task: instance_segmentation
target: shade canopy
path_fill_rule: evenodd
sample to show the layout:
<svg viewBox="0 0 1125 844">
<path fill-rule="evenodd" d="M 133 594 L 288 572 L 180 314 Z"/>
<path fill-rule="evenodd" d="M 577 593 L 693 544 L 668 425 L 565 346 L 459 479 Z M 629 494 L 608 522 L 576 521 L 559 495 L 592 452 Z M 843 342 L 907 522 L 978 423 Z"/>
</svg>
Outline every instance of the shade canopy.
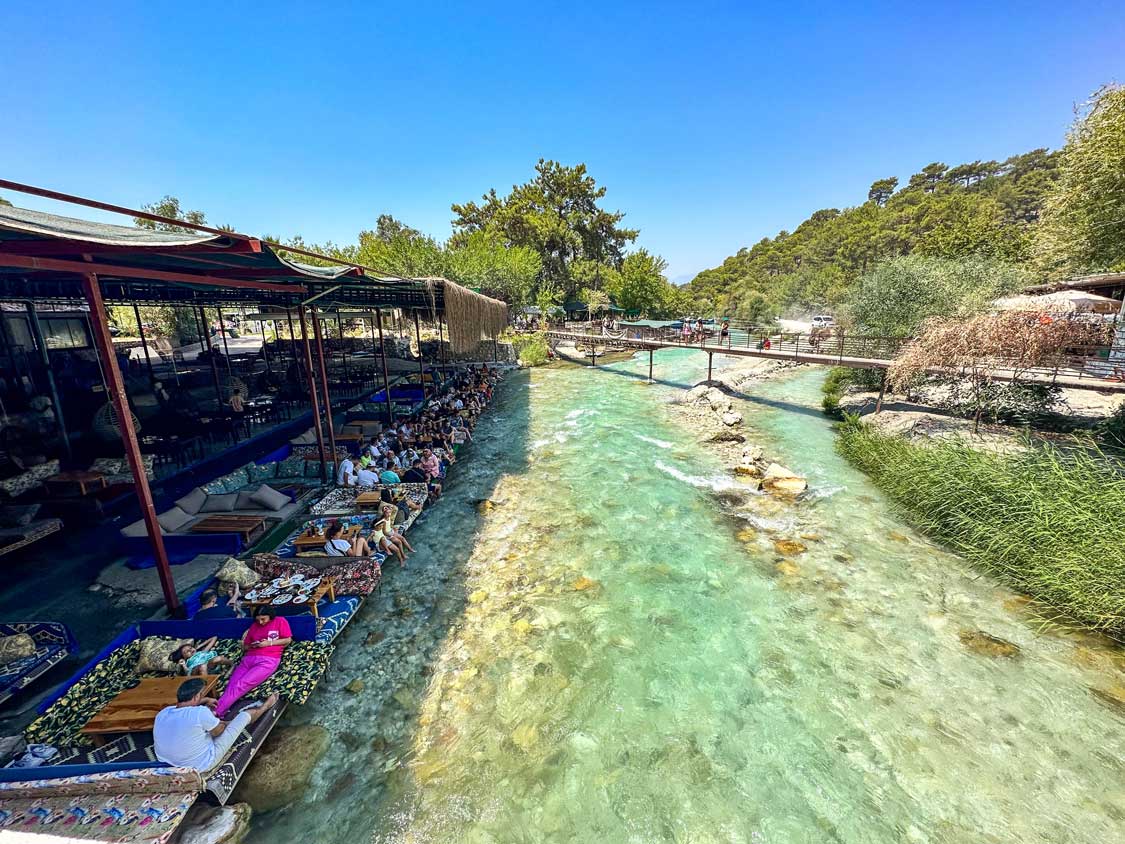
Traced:
<svg viewBox="0 0 1125 844">
<path fill-rule="evenodd" d="M 1017 295 L 997 300 L 996 305 L 1000 310 L 1019 310 L 1071 313 L 1113 314 L 1118 312 L 1122 305 L 1120 301 L 1104 296 L 1079 290 L 1059 290 L 1054 292 L 1038 295 Z"/>
<path fill-rule="evenodd" d="M 437 317 L 452 309 L 465 321 L 457 335 L 462 344 L 493 336 L 507 323 L 507 304 L 473 292 L 444 278 L 409 278 L 379 275 L 360 265 L 334 263 L 325 256 L 319 265 L 296 261 L 280 247 L 237 233 L 172 232 L 107 224 L 3 205 L 0 209 L 0 299 L 65 302 L 82 300 L 81 275 L 96 272 L 105 301 L 214 306 L 255 304 L 283 308 L 309 302 L 324 310 L 398 308 Z"/>
</svg>

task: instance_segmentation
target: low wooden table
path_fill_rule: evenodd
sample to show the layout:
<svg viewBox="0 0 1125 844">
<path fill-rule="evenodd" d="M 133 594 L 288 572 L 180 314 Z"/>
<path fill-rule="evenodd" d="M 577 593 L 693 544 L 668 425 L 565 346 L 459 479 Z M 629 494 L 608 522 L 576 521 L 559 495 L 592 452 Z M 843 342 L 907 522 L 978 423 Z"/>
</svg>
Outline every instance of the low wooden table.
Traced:
<svg viewBox="0 0 1125 844">
<path fill-rule="evenodd" d="M 298 552 L 305 551 L 322 549 L 327 542 L 327 538 L 323 535 L 315 536 L 310 536 L 303 534 L 294 540 L 294 545 Z M 363 526 L 357 525 L 352 525 L 343 529 L 338 538 L 347 540 L 350 543 L 361 531 Z"/>
<path fill-rule="evenodd" d="M 95 744 L 104 744 L 107 735 L 132 732 L 143 732 L 152 730 L 155 717 L 163 709 L 177 702 L 177 691 L 180 685 L 189 678 L 185 676 L 166 676 L 154 678 L 143 678 L 136 687 L 122 691 L 114 698 L 79 731 L 83 734 L 91 736 Z M 204 694 L 208 693 L 219 680 L 219 675 L 207 675 L 197 678 L 205 681 Z"/>
<path fill-rule="evenodd" d="M 377 512 L 380 506 L 384 503 L 380 491 L 368 491 L 359 493 L 356 497 L 355 502 L 356 509 L 360 512 Z"/>
<path fill-rule="evenodd" d="M 212 514 L 207 516 L 190 527 L 190 531 L 194 533 L 235 533 L 241 535 L 247 547 L 252 544 L 265 532 L 265 517 L 240 515 Z"/>
<path fill-rule="evenodd" d="M 106 479 L 103 473 L 90 471 L 69 471 L 53 475 L 45 479 L 46 484 L 69 487 L 76 486 L 80 495 L 84 496 L 94 489 L 101 489 L 106 487 Z"/>
<path fill-rule="evenodd" d="M 321 581 L 310 594 L 309 601 L 304 604 L 309 607 L 311 613 L 315 618 L 319 618 L 318 605 L 319 600 L 327 595 L 330 602 L 336 599 L 335 590 L 335 578 L 322 576 Z M 247 607 L 273 606 L 271 598 L 254 601 L 243 599 L 243 605 Z M 293 601 L 277 606 L 290 607 L 295 605 Z"/>
</svg>

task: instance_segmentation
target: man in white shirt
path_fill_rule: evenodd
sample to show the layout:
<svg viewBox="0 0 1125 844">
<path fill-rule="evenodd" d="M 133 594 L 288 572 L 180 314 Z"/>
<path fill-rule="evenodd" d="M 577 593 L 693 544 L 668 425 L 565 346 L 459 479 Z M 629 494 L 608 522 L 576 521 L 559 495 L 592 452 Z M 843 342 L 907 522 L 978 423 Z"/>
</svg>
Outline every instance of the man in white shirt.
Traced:
<svg viewBox="0 0 1125 844">
<path fill-rule="evenodd" d="M 220 721 L 211 710 L 216 701 L 204 697 L 205 682 L 198 677 L 182 682 L 177 691 L 177 704 L 161 710 L 156 716 L 153 727 L 155 756 L 161 761 L 170 765 L 208 771 L 223 759 L 243 729 L 266 713 L 278 700 L 278 694 L 272 694 L 258 707 L 243 710 L 228 722 Z"/>
<path fill-rule="evenodd" d="M 379 483 L 379 476 L 377 472 L 373 471 L 376 467 L 373 463 L 371 466 L 361 469 L 356 476 L 356 482 L 358 486 L 373 487 Z"/>
<path fill-rule="evenodd" d="M 338 486 L 352 486 L 356 484 L 355 469 L 354 464 L 350 456 L 345 456 L 339 463 L 337 479 Z"/>
</svg>

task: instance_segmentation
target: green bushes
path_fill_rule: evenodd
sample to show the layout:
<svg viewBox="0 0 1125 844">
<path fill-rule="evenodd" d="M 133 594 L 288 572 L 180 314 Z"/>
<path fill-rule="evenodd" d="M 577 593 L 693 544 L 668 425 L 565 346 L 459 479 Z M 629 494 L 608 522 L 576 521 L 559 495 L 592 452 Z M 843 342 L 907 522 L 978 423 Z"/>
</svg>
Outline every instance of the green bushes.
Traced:
<svg viewBox="0 0 1125 844">
<path fill-rule="evenodd" d="M 863 390 L 877 391 L 880 387 L 882 375 L 882 370 L 863 370 L 844 367 L 833 367 L 822 385 L 822 409 L 828 416 L 840 417 L 839 402 L 848 388 L 853 385 Z"/>
<path fill-rule="evenodd" d="M 544 333 L 533 333 L 516 335 L 511 339 L 521 363 L 527 366 L 538 366 L 547 363 L 549 359 L 547 340 Z"/>
<path fill-rule="evenodd" d="M 956 442 L 918 445 L 874 431 L 852 418 L 841 425 L 837 446 L 842 455 L 867 474 L 918 527 L 1001 580 L 1053 609 L 1050 620 L 1082 625 L 1119 638 L 1125 637 L 1125 479 L 1120 466 L 1091 446 L 1064 450 L 1049 446 L 1035 447 L 1016 457 L 982 452 Z"/>
</svg>

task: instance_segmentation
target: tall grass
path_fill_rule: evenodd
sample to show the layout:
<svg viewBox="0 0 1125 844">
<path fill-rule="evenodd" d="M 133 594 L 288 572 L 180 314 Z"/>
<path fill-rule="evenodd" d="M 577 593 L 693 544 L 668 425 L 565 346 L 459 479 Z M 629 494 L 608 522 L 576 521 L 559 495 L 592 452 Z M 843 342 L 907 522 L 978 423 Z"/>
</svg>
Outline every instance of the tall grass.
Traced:
<svg viewBox="0 0 1125 844">
<path fill-rule="evenodd" d="M 1125 478 L 1119 465 L 1091 445 L 1069 449 L 1041 446 L 1016 456 L 981 452 L 956 441 L 919 445 L 879 433 L 849 417 L 841 426 L 837 446 L 842 455 L 870 476 L 908 518 L 930 536 L 957 551 L 979 567 L 1052 609 L 1045 615 L 1054 622 L 1083 626 L 1125 641 Z"/>
</svg>

